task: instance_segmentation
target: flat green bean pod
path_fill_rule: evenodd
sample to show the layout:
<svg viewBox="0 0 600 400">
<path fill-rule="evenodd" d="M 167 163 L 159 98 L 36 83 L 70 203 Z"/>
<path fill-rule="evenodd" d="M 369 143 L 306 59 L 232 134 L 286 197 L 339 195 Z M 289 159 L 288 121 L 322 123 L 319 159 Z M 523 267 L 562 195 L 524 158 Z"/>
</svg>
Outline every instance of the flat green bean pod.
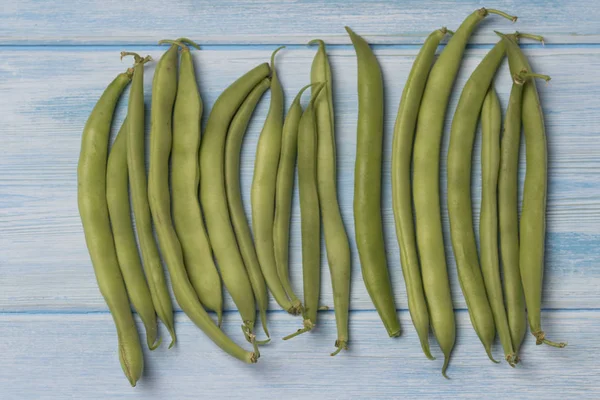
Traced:
<svg viewBox="0 0 600 400">
<path fill-rule="evenodd" d="M 276 301 L 283 309 L 292 314 L 297 314 L 301 308 L 298 299 L 294 304 L 289 300 L 278 273 L 275 258 L 274 248 L 273 227 L 275 210 L 275 191 L 277 176 L 277 170 L 281 149 L 281 141 L 283 126 L 283 108 L 284 102 L 282 86 L 278 78 L 274 64 L 275 55 L 282 48 L 280 47 L 273 52 L 271 58 L 271 67 L 272 71 L 270 91 L 271 95 L 269 110 L 262 130 L 260 134 L 256 152 L 254 172 L 251 189 L 252 229 L 254 234 L 256 251 L 261 268 L 268 287 Z"/>
<path fill-rule="evenodd" d="M 311 99 L 299 122 L 298 131 L 298 174 L 302 246 L 302 261 L 304 298 L 303 311 L 304 327 L 296 332 L 283 338 L 287 340 L 305 332 L 311 331 L 316 325 L 319 306 L 319 302 L 321 275 L 321 226 L 319 200 L 317 182 L 317 131 L 314 106 L 314 101 L 325 84 L 321 84 L 313 93 Z"/>
<path fill-rule="evenodd" d="M 332 83 L 331 71 L 324 43 L 322 40 L 311 41 L 320 45 L 312 64 L 311 71 L 311 80 L 314 85 L 321 81 L 325 83 L 320 95 L 315 101 L 314 105 L 316 117 L 317 141 L 317 179 L 319 200 L 327 255 L 332 284 L 334 305 L 337 329 L 336 350 L 331 355 L 337 355 L 342 349 L 346 349 L 349 340 L 348 327 L 351 269 L 351 260 L 349 240 L 344 225 L 338 201 L 337 186 L 336 144 L 335 137 Z"/>
<path fill-rule="evenodd" d="M 487 263 L 484 268 L 480 267 L 472 215 L 471 192 L 471 164 L 473 147 L 478 121 L 486 95 L 499 66 L 506 54 L 506 44 L 500 40 L 488 53 L 470 76 L 462 91 L 452 122 L 447 162 L 447 176 L 448 208 L 451 236 L 459 280 L 468 309 L 472 324 L 482 343 L 490 359 L 494 361 L 491 351 L 497 328 L 501 333 L 501 337 L 507 359 L 511 364 L 515 361 L 512 347 L 501 293 L 493 292 L 500 283 L 499 269 Z M 489 298 L 493 293 L 496 307 L 499 301 L 501 310 L 491 307 Z M 482 255 L 489 250 L 482 245 Z M 498 281 L 493 280 L 497 273 Z M 486 133 L 490 130 L 487 124 Z"/>
<path fill-rule="evenodd" d="M 393 209 L 396 225 L 396 232 L 401 254 L 401 264 L 407 291 L 408 305 L 412 321 L 418 334 L 422 349 L 427 358 L 434 359 L 429 349 L 429 314 L 425 297 L 418 258 L 413 218 L 411 189 L 410 184 L 411 162 L 415 130 L 419 108 L 427 79 L 439 44 L 448 31 L 445 27 L 436 30 L 429 35 L 414 62 L 402 94 L 394 130 L 392 149 L 392 191 Z"/>
<path fill-rule="evenodd" d="M 381 178 L 383 127 L 383 81 L 380 67 L 367 42 L 346 26 L 356 52 L 358 72 L 358 104 L 357 149 L 355 168 L 354 211 L 356 243 L 358 248 L 364 282 L 368 292 L 390 337 L 399 336 L 401 331 L 388 271 L 383 236 L 383 229 L 381 213 Z"/>
<path fill-rule="evenodd" d="M 497 191 L 499 167 L 499 157 L 500 135 L 502 116 L 500 103 L 492 82 L 485 97 L 481 111 L 482 141 L 481 157 L 482 179 L 482 187 L 479 230 L 480 240 L 481 268 L 488 298 L 498 333 L 505 353 L 505 360 L 513 367 L 518 361 L 512 342 L 507 316 L 504 304 L 500 274 L 498 240 L 498 216 Z"/>
<path fill-rule="evenodd" d="M 200 125 L 203 106 L 196 80 L 191 52 L 184 49 L 181 53 L 178 83 L 173 112 L 173 135 L 171 157 L 172 212 L 174 225 L 183 253 L 184 262 L 188 276 L 202 305 L 206 308 L 216 312 L 219 326 L 222 318 L 222 293 L 221 280 L 213 260 L 211 247 L 205 227 L 198 197 L 199 176 L 198 155 L 201 138 Z"/>
<path fill-rule="evenodd" d="M 266 311 L 268 307 L 268 294 L 266 284 L 259 264 L 250 229 L 243 206 L 240 187 L 240 157 L 242 142 L 250 119 L 259 101 L 270 86 L 270 78 L 265 78 L 250 92 L 234 116 L 228 130 L 225 148 L 225 184 L 230 216 L 241 255 L 246 268 L 258 307 L 264 332 L 269 337 L 266 318 Z"/>
<path fill-rule="evenodd" d="M 129 98 L 127 124 L 127 163 L 131 197 L 136 226 L 142 257 L 145 272 L 155 309 L 159 318 L 163 321 L 170 333 L 172 339 L 169 348 L 175 344 L 176 340 L 174 325 L 173 311 L 170 294 L 168 290 L 161 260 L 153 234 L 151 214 L 148 197 L 148 189 L 145 162 L 145 118 L 143 84 L 143 62 L 139 62 L 135 68 Z M 142 60 L 137 54 L 124 52 L 120 56 L 133 55 L 137 62 Z"/>
<path fill-rule="evenodd" d="M 292 199 L 294 182 L 294 176 L 298 144 L 298 128 L 300 119 L 302 115 L 301 97 L 304 91 L 313 85 L 309 84 L 301 89 L 292 102 L 285 119 L 282 132 L 282 140 L 280 160 L 278 165 L 275 198 L 275 210 L 273 228 L 274 254 L 279 278 L 288 296 L 293 303 L 300 303 L 292 288 L 289 277 L 289 268 L 288 263 L 290 242 L 289 237 Z"/>
<path fill-rule="evenodd" d="M 498 183 L 498 205 L 501 255 L 503 270 L 504 296 L 509 327 L 514 351 L 517 355 L 526 332 L 526 319 L 525 302 L 519 268 L 518 192 L 518 166 L 521 129 L 521 116 L 523 85 L 524 81 L 518 76 L 514 76 L 505 117 L 500 149 L 500 165 Z"/>
<path fill-rule="evenodd" d="M 109 154 L 108 159 L 106 177 L 106 197 L 115 246 L 119 265 L 131 304 L 139 315 L 145 327 L 147 343 L 150 350 L 154 350 L 160 345 L 161 341 L 158 337 L 158 332 L 156 315 L 150 291 L 144 273 L 132 225 L 128 186 L 127 153 L 127 119 L 121 127 Z"/>
<path fill-rule="evenodd" d="M 106 195 L 106 169 L 109 133 L 116 105 L 127 84 L 131 81 L 133 70 L 119 74 L 108 86 L 96 104 L 89 117 L 83 130 L 81 148 L 77 172 L 78 196 L 78 205 L 88 249 L 100 291 L 106 302 L 115 323 L 118 337 L 118 349 L 121 366 L 131 386 L 135 386 L 142 374 L 143 366 L 143 354 L 135 322 L 132 315 L 126 288 L 119 266 L 110 224 Z"/>
</svg>

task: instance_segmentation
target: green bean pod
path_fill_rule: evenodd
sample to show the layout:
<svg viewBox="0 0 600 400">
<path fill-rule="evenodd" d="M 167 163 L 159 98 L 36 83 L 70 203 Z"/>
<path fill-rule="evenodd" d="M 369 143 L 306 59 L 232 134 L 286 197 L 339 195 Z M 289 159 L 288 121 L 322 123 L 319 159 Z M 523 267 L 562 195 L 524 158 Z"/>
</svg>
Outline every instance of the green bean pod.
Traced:
<svg viewBox="0 0 600 400">
<path fill-rule="evenodd" d="M 367 42 L 346 26 L 356 52 L 358 71 L 358 103 L 357 150 L 355 170 L 354 205 L 355 233 L 363 277 L 368 292 L 390 337 L 399 336 L 401 331 L 388 272 L 383 236 L 383 230 L 381 212 L 381 176 L 383 125 L 383 81 L 380 67 Z"/>
<path fill-rule="evenodd" d="M 178 274 L 172 271 L 185 269 L 181 247 L 173 226 L 171 214 L 169 183 L 169 157 L 171 152 L 172 138 L 172 115 L 177 85 L 177 71 L 178 45 L 173 43 L 157 63 L 153 80 L 150 137 L 150 152 L 148 182 L 148 199 L 160 249 L 171 278 L 173 289 L 177 290 L 178 283 L 173 277 Z"/>
<path fill-rule="evenodd" d="M 528 318 L 531 332 L 536 338 L 536 345 L 544 343 L 559 348 L 565 347 L 566 343 L 551 341 L 545 338 L 545 334 L 541 326 L 541 305 L 544 262 L 545 236 L 546 221 L 545 216 L 547 188 L 547 147 L 543 113 L 536 86 L 534 81 L 530 80 L 524 84 L 522 106 L 522 118 L 526 150 L 526 170 L 520 226 L 519 259 L 520 272 L 524 291 Z M 530 72 L 531 68 L 526 57 L 522 52 L 517 43 L 504 35 L 500 34 L 507 43 L 508 55 L 510 70 L 513 75 L 524 72 Z"/>
<path fill-rule="evenodd" d="M 256 251 L 261 268 L 268 287 L 276 301 L 283 309 L 292 314 L 297 314 L 301 307 L 298 299 L 293 303 L 289 300 L 278 274 L 275 258 L 274 249 L 273 229 L 275 201 L 275 190 L 277 175 L 277 170 L 281 149 L 281 141 L 283 125 L 283 90 L 277 75 L 274 63 L 274 57 L 281 47 L 273 52 L 271 58 L 271 67 L 272 71 L 270 91 L 271 97 L 269 109 L 257 146 L 253 179 L 251 189 L 252 228 L 254 235 Z"/>
<path fill-rule="evenodd" d="M 336 355 L 343 349 L 347 349 L 348 339 L 348 326 L 351 270 L 351 260 L 349 240 L 343 221 L 338 201 L 337 186 L 336 144 L 335 137 L 332 83 L 331 70 L 323 40 L 315 40 L 309 43 L 318 43 L 319 48 L 313 60 L 311 71 L 311 83 L 325 82 L 321 96 L 317 98 L 314 104 L 317 129 L 317 180 L 323 230 L 332 285 L 334 306 L 337 329 L 336 351 L 331 354 Z"/>
<path fill-rule="evenodd" d="M 472 324 L 482 343 L 490 359 L 494 361 L 491 349 L 498 327 L 507 359 L 512 365 L 514 356 L 501 294 L 494 291 L 500 283 L 498 264 L 492 265 L 488 262 L 480 268 L 472 216 L 471 191 L 471 164 L 473 147 L 478 121 L 486 95 L 499 66 L 506 54 L 506 44 L 500 40 L 488 53 L 470 76 L 462 91 L 452 122 L 447 162 L 447 193 L 451 236 L 459 280 L 468 309 Z M 489 250 L 482 245 L 482 255 Z M 494 300 L 494 305 L 489 304 Z"/>
<path fill-rule="evenodd" d="M 496 326 L 504 351 L 507 362 L 512 366 L 518 362 L 516 354 L 513 347 L 507 315 L 504 304 L 500 274 L 498 242 L 498 205 L 497 201 L 498 189 L 500 130 L 501 130 L 502 116 L 500 103 L 492 83 L 489 88 L 483 102 L 481 113 L 482 139 L 481 159 L 482 175 L 482 187 L 479 234 L 480 235 L 481 265 L 486 291 Z"/>
<path fill-rule="evenodd" d="M 434 61 L 435 53 L 440 42 L 447 33 L 446 27 L 433 31 L 427 38 L 415 60 L 404 88 L 401 98 L 394 130 L 392 149 L 392 194 L 396 231 L 401 257 L 401 264 L 407 292 L 409 312 L 414 325 L 419 337 L 422 349 L 427 358 L 434 359 L 429 349 L 429 316 L 423 286 L 417 251 L 412 209 L 412 200 L 410 183 L 411 161 L 416 122 L 421 100 L 429 72 Z"/>
<path fill-rule="evenodd" d="M 108 157 L 106 177 L 106 193 L 107 203 L 117 257 L 120 268 L 130 301 L 145 326 L 147 343 L 150 350 L 154 350 L 160 345 L 161 341 L 158 337 L 157 319 L 150 291 L 144 273 L 133 229 L 131 217 L 131 210 L 129 201 L 127 159 L 127 119 L 121 127 L 112 147 Z"/>
<path fill-rule="evenodd" d="M 177 88 L 177 50 L 180 46 L 183 52 L 190 51 L 181 41 L 162 41 L 158 43 L 172 43 L 171 47 L 161 58 L 156 68 L 153 83 L 151 125 L 151 137 L 149 187 L 149 193 L 150 203 L 160 244 L 170 275 L 174 294 L 177 301 L 187 316 L 214 342 L 229 354 L 247 363 L 255 363 L 259 356 L 258 351 L 250 352 L 246 351 L 226 336 L 214 323 L 203 307 L 188 276 L 183 259 L 183 253 L 172 223 L 170 211 L 170 202 L 168 182 L 168 162 L 172 144 L 172 114 Z"/>
<path fill-rule="evenodd" d="M 439 182 L 440 168 L 440 151 L 446 111 L 450 94 L 469 38 L 476 27 L 489 13 L 499 14 L 514 21 L 517 17 L 512 17 L 500 11 L 483 8 L 475 11 L 467 17 L 449 41 L 431 70 L 426 84 L 418 114 L 413 153 L 413 196 L 416 226 L 417 245 L 420 259 L 424 290 L 428 306 L 432 328 L 445 357 L 442 373 L 445 375 L 451 353 L 454 346 L 456 333 L 455 322 L 445 257 L 441 218 Z"/>
<path fill-rule="evenodd" d="M 171 159 L 172 214 L 176 233 L 182 247 L 184 264 L 189 278 L 201 303 L 207 308 L 216 312 L 219 326 L 222 318 L 222 295 L 221 280 L 213 260 L 210 244 L 204 223 L 198 197 L 199 176 L 198 155 L 201 138 L 200 124 L 203 107 L 196 80 L 191 52 L 184 49 L 181 53 L 178 82 L 173 112 L 173 131 Z"/>
<path fill-rule="evenodd" d="M 501 255 L 503 270 L 504 296 L 508 323 L 514 351 L 518 353 L 526 332 L 526 319 L 525 302 L 519 267 L 519 240 L 518 217 L 518 173 L 519 151 L 521 131 L 521 107 L 524 81 L 517 76 L 514 76 L 505 117 L 500 149 L 500 165 L 498 183 L 498 205 Z"/>
<path fill-rule="evenodd" d="M 155 309 L 158 316 L 166 326 L 171 336 L 170 349 L 176 342 L 172 304 L 165 277 L 162 263 L 154 237 L 148 195 L 145 161 L 145 118 L 143 84 L 143 62 L 139 62 L 134 69 L 134 74 L 129 97 L 127 125 L 127 163 L 131 196 L 136 226 L 142 257 L 145 272 Z M 141 59 L 137 54 L 125 52 L 121 55 L 133 55 L 137 61 Z"/>
<path fill-rule="evenodd" d="M 268 307 L 268 294 L 266 284 L 258 260 L 251 233 L 242 202 L 240 186 L 240 156 L 242 142 L 250 119 L 258 103 L 270 85 L 270 78 L 264 78 L 248 95 L 233 118 L 228 130 L 225 148 L 225 185 L 230 217 L 236 237 L 238 246 L 250 280 L 255 298 L 258 306 L 264 332 L 269 337 L 266 318 L 266 311 Z"/>
<path fill-rule="evenodd" d="M 126 288 L 119 266 L 109 219 L 106 195 L 106 169 L 109 133 L 116 104 L 132 76 L 132 70 L 119 74 L 108 86 L 96 104 L 87 121 L 83 131 L 81 149 L 77 172 L 78 194 L 78 205 L 88 249 L 100 291 L 106 302 L 115 323 L 118 337 L 119 359 L 123 370 L 131 385 L 135 386 L 142 374 L 143 366 L 143 354 L 135 322 L 132 315 Z"/>
<path fill-rule="evenodd" d="M 256 314 L 254 294 L 242 257 L 240 253 L 229 213 L 225 184 L 225 164 L 224 160 L 227 131 L 235 114 L 244 100 L 256 85 L 268 76 L 270 71 L 268 64 L 264 63 L 254 68 L 225 89 L 216 101 L 211 111 L 200 148 L 199 160 L 200 164 L 200 199 L 206 221 L 206 225 L 212 247 L 225 285 L 232 297 L 242 317 L 246 330 L 253 331 Z"/>
<path fill-rule="evenodd" d="M 273 228 L 274 252 L 278 275 L 287 295 L 293 303 L 300 303 L 291 286 L 289 275 L 289 268 L 288 264 L 290 243 L 289 238 L 291 211 L 294 181 L 294 173 L 297 154 L 299 121 L 302 115 L 301 97 L 304 91 L 313 85 L 309 84 L 301 89 L 292 102 L 285 119 L 282 132 L 282 140 L 280 160 L 278 165 L 275 198 L 275 210 Z"/>
<path fill-rule="evenodd" d="M 316 325 L 319 306 L 321 275 L 321 226 L 319 200 L 317 181 L 317 130 L 314 106 L 314 102 L 320 91 L 325 86 L 323 82 L 313 93 L 310 101 L 299 122 L 298 131 L 298 178 L 300 209 L 302 248 L 302 262 L 304 298 L 303 317 L 303 328 L 283 339 L 286 340 L 313 329 Z"/>
</svg>

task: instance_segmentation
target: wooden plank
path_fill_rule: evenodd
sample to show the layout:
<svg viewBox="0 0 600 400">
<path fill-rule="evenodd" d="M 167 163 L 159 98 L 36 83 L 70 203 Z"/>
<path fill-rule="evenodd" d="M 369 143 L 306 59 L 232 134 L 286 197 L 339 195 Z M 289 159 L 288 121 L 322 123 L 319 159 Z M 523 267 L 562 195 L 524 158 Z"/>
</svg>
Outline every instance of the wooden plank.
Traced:
<svg viewBox="0 0 600 400">
<path fill-rule="evenodd" d="M 351 314 L 351 349 L 335 357 L 328 356 L 336 336 L 333 312 L 320 313 L 317 331 L 284 342 L 278 338 L 297 329 L 300 319 L 279 312 L 269 314 L 272 343 L 262 347 L 259 364 L 245 365 L 225 354 L 213 344 L 182 313 L 176 316 L 176 325 L 179 341 L 174 349 L 168 350 L 164 344 L 152 353 L 146 351 L 144 375 L 135 388 L 131 388 L 121 372 L 117 354 L 114 326 L 108 313 L 69 315 L 0 315 L 3 361 L 0 365 L 0 384 L 4 399 L 109 398 L 145 399 L 188 398 L 303 399 L 309 395 L 324 399 L 375 398 L 505 398 L 508 391 L 523 399 L 560 399 L 569 398 L 596 399 L 600 387 L 597 377 L 597 357 L 600 347 L 597 339 L 599 311 L 544 312 L 543 317 L 549 336 L 571 342 L 564 350 L 535 345 L 533 337 L 528 335 L 522 350 L 522 362 L 514 370 L 504 362 L 497 364 L 490 362 L 472 328 L 466 312 L 457 312 L 458 339 L 448 372 L 451 380 L 444 379 L 440 373 L 443 356 L 432 338 L 431 345 L 437 360 L 429 361 L 423 355 L 407 312 L 401 312 L 403 335 L 396 339 L 388 338 L 375 312 L 355 312 Z M 238 341 L 242 341 L 237 318 L 226 313 L 224 331 Z M 493 354 L 502 359 L 502 349 L 496 344 Z"/>
<path fill-rule="evenodd" d="M 118 62 L 118 48 L 60 48 L 30 52 L 27 48 L 3 48 L 0 52 L 0 118 L 3 122 L 0 166 L 0 311 L 57 310 L 73 311 L 106 309 L 97 289 L 84 241 L 76 205 L 76 168 L 79 152 L 81 130 L 92 107 L 110 80 L 129 65 L 129 61 Z M 546 115 L 550 149 L 550 189 L 548 207 L 548 237 L 544 308 L 598 308 L 600 293 L 588 288 L 600 279 L 600 256 L 596 248 L 600 235 L 600 200 L 597 194 L 600 187 L 600 142 L 596 139 L 600 93 L 597 74 L 600 64 L 600 50 L 593 48 L 527 49 L 535 70 L 553 76 L 551 85 L 539 85 Z M 351 238 L 353 262 L 352 309 L 373 309 L 363 284 L 354 239 L 352 208 L 357 104 L 355 55 L 352 50 L 335 48 L 331 51 L 338 141 L 339 193 L 343 216 Z M 379 49 L 376 53 L 382 65 L 386 87 L 386 124 L 383 181 L 383 212 L 389 264 L 398 308 L 406 310 L 406 298 L 393 222 L 390 191 L 390 148 L 393 125 L 400 95 L 417 49 Z M 235 48 L 194 52 L 200 86 L 207 114 L 218 95 L 226 86 L 253 66 L 268 60 L 271 50 L 247 50 Z M 285 50 L 277 57 L 277 67 L 286 91 L 286 101 L 288 105 L 299 88 L 307 84 L 314 48 Z M 268 105 L 268 95 L 261 103 L 249 128 L 241 162 L 242 191 L 248 216 L 250 187 L 256 143 Z M 295 199 L 292 221 L 291 269 L 294 287 L 301 293 L 301 262 L 299 232 L 299 207 Z M 453 96 L 447 120 L 448 129 L 460 89 L 487 49 L 468 50 Z M 456 308 L 465 307 L 456 278 L 449 238 L 446 232 L 451 280 Z M 506 105 L 511 83 L 504 65 L 495 83 L 502 101 Z M 479 140 L 474 159 L 474 213 L 478 216 L 479 182 Z M 328 269 L 323 265 L 323 304 L 333 305 Z M 153 67 L 151 63 L 146 72 L 146 98 L 149 104 Z M 163 49 L 152 47 L 149 53 L 158 60 Z M 119 122 L 124 116 L 124 101 L 118 111 Z M 227 297 L 226 308 L 233 309 L 233 303 Z M 444 222 L 447 229 L 447 217 L 444 205 Z M 445 149 L 441 160 L 445 164 Z"/>
<path fill-rule="evenodd" d="M 333 43 L 350 43 L 343 27 L 348 25 L 374 43 L 422 43 L 429 32 L 442 26 L 455 29 L 468 14 L 484 5 L 479 1 L 437 1 L 432 3 L 415 0 L 390 2 L 373 0 L 365 1 L 330 0 L 289 1 L 274 1 L 270 0 L 172 1 L 167 4 L 158 0 L 102 1 L 87 0 L 59 1 L 45 0 L 26 0 L 3 5 L 0 15 L 0 44 L 155 44 L 158 40 L 185 35 L 206 44 L 274 43 L 303 44 L 317 36 Z M 600 18 L 600 9 L 594 0 L 553 2 L 551 7 L 543 0 L 520 2 L 502 0 L 487 5 L 517 15 L 519 19 L 516 29 L 545 35 L 549 43 L 599 43 L 600 35 L 597 22 Z M 495 41 L 494 29 L 511 30 L 511 23 L 495 15 L 487 20 L 473 39 L 476 43 L 491 43 Z"/>
</svg>

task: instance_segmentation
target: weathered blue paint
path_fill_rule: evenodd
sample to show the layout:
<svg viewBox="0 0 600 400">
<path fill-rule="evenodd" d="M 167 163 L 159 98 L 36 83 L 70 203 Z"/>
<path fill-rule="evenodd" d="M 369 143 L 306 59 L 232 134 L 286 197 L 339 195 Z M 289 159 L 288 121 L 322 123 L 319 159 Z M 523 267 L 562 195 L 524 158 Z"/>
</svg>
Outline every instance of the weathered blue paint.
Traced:
<svg viewBox="0 0 600 400">
<path fill-rule="evenodd" d="M 68 2 L 27 0 L 3 5 L 0 15 L 0 115 L 2 119 L 0 161 L 0 335 L 1 339 L 0 387 L 1 399 L 76 398 L 307 398 L 399 398 L 505 397 L 534 398 L 598 398 L 600 386 L 596 377 L 600 307 L 600 123 L 600 23 L 600 5 L 596 2 L 501 1 L 491 4 L 477 2 L 367 1 L 172 1 L 99 2 L 84 0 Z M 259 365 L 247 367 L 219 352 L 179 310 L 176 316 L 180 342 L 175 350 L 162 349 L 147 354 L 145 375 L 136 389 L 129 388 L 117 364 L 115 332 L 105 305 L 97 289 L 81 229 L 76 202 L 76 169 L 82 128 L 93 105 L 109 81 L 130 64 L 118 60 L 118 52 L 125 49 L 159 57 L 163 50 L 155 41 L 184 34 L 209 45 L 194 53 L 199 84 L 207 112 L 223 89 L 251 67 L 267 60 L 276 43 L 292 44 L 278 58 L 278 72 L 286 93 L 286 109 L 298 89 L 309 82 L 310 65 L 315 49 L 302 45 L 315 36 L 340 45 L 330 47 L 336 115 L 340 204 L 352 245 L 351 351 L 329 358 L 335 336 L 333 311 L 321 313 L 319 326 L 314 332 L 284 343 L 276 339 L 297 329 L 299 321 L 281 312 L 273 301 L 269 315 L 273 343 L 264 347 Z M 516 370 L 489 363 L 470 325 L 451 256 L 448 261 L 459 331 L 448 382 L 439 375 L 440 362 L 424 359 L 409 319 L 391 208 L 390 169 L 391 133 L 403 85 L 424 35 L 443 24 L 452 29 L 472 10 L 485 5 L 517 14 L 521 19 L 514 25 L 493 16 L 481 25 L 468 50 L 451 99 L 447 128 L 462 85 L 496 38 L 491 29 L 518 30 L 545 35 L 550 45 L 545 48 L 535 44 L 525 46 L 535 71 L 553 76 L 550 85 L 539 85 L 546 118 L 549 148 L 548 230 L 543 319 L 549 337 L 570 342 L 564 351 L 535 346 L 529 336 L 523 350 L 523 363 Z M 374 43 L 384 76 L 386 101 L 383 182 L 383 216 L 390 272 L 404 333 L 398 340 L 387 338 L 362 282 L 354 238 L 352 203 L 357 107 L 355 57 L 342 27 L 347 23 Z M 250 125 L 241 158 L 242 195 L 247 214 L 256 142 L 269 104 L 265 95 Z M 296 292 L 301 293 L 301 257 L 299 237 L 299 209 L 295 192 L 292 221 L 291 274 Z M 239 317 L 229 296 L 225 297 L 225 331 L 239 340 Z M 477 224 L 480 192 L 479 138 L 474 150 L 473 189 L 475 220 Z M 495 81 L 503 106 L 511 88 L 505 65 Z M 323 265 L 322 304 L 333 306 L 328 269 Z M 154 65 L 150 63 L 145 76 L 147 107 Z M 450 250 L 444 192 L 442 206 L 448 254 Z M 119 106 L 114 131 L 125 116 L 126 99 Z M 444 136 L 442 166 L 446 158 L 448 135 Z M 440 355 L 432 338 L 434 353 Z"/>
</svg>

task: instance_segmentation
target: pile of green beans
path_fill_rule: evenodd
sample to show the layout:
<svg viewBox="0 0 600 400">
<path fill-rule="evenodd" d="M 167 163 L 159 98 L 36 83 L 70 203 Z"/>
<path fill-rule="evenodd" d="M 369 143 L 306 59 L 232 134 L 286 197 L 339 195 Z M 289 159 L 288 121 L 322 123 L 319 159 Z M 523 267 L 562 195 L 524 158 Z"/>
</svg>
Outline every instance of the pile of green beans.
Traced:
<svg viewBox="0 0 600 400">
<path fill-rule="evenodd" d="M 163 267 L 164 260 L 174 297 L 183 312 L 221 349 L 245 363 L 256 363 L 260 356 L 259 346 L 270 342 L 268 323 L 269 291 L 278 305 L 289 314 L 302 316 L 303 327 L 283 340 L 315 329 L 320 307 L 322 230 L 331 280 L 337 332 L 334 355 L 349 347 L 351 247 L 338 199 L 333 74 L 324 41 L 316 38 L 307 44 L 318 45 L 307 79 L 311 82 L 299 90 L 285 114 L 284 89 L 274 64 L 277 48 L 267 63 L 259 64 L 223 90 L 213 106 L 201 135 L 202 104 L 191 47 L 200 48 L 188 38 L 158 42 L 171 45 L 156 64 L 152 85 L 149 173 L 145 167 L 144 68 L 153 59 L 127 51 L 120 55 L 134 57 L 134 66 L 112 80 L 94 107 L 83 130 L 78 172 L 78 203 L 85 237 L 98 285 L 116 324 L 120 364 L 132 387 L 142 376 L 144 356 L 132 309 L 139 314 L 150 351 L 161 345 L 157 321 L 165 323 L 173 346 L 177 343 L 172 302 Z M 544 119 L 535 79 L 551 80 L 548 76 L 534 73 L 518 43 L 519 37 L 542 41 L 541 36 L 517 32 L 507 35 L 497 32 L 501 39 L 480 62 L 464 85 L 451 122 L 446 168 L 449 227 L 459 281 L 472 324 L 489 358 L 493 361 L 492 347 L 497 331 L 507 363 L 515 368 L 528 322 L 536 343 L 562 347 L 567 344 L 548 340 L 541 326 L 541 305 L 544 258 L 547 157 Z M 456 325 L 445 254 L 440 201 L 440 160 L 445 117 L 449 100 L 470 37 L 483 18 L 494 13 L 515 22 L 517 18 L 497 10 L 481 8 L 469 15 L 455 32 L 444 27 L 431 32 L 415 59 L 402 93 L 393 132 L 391 167 L 392 204 L 410 315 L 425 356 L 434 361 L 429 342 L 430 326 L 444 356 L 442 373 L 445 377 L 456 338 Z M 400 336 L 401 330 L 387 261 L 381 205 L 384 126 L 384 77 L 374 52 L 365 39 L 346 27 L 356 54 L 358 104 L 354 196 L 354 232 L 364 284 L 390 338 Z M 269 110 L 258 138 L 251 191 L 251 222 L 244 211 L 240 181 L 240 159 L 245 135 L 254 112 L 265 92 L 270 91 Z M 289 272 L 290 223 L 297 167 L 301 231 L 303 296 L 296 296 Z M 223 283 L 240 313 L 243 335 L 253 348 L 247 352 L 220 329 L 223 316 Z M 471 199 L 472 156 L 479 120 L 481 124 L 481 207 L 478 231 L 474 226 Z M 493 78 L 506 57 L 513 82 L 504 119 Z M 110 131 L 118 101 L 131 82 L 126 117 L 108 153 Z M 521 126 L 525 132 L 526 168 L 521 218 L 518 213 L 518 173 Z M 257 340 L 255 329 L 257 308 L 266 340 Z M 451 36 L 436 61 L 436 51 L 446 35 Z M 312 93 L 303 111 L 302 96 L 308 88 Z"/>
</svg>

